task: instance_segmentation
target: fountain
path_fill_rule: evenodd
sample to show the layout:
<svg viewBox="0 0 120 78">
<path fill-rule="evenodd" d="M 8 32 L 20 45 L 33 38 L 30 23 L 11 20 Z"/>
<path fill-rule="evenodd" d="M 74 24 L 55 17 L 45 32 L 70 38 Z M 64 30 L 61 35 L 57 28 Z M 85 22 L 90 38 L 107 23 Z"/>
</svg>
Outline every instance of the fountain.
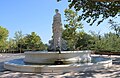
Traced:
<svg viewBox="0 0 120 78">
<path fill-rule="evenodd" d="M 112 60 L 108 58 L 98 57 L 90 57 L 91 50 L 79 51 L 61 51 L 62 46 L 61 45 L 62 41 L 61 40 L 62 27 L 61 18 L 60 12 L 59 14 L 58 9 L 55 10 L 56 14 L 54 15 L 53 24 L 53 44 L 53 52 L 42 52 L 38 51 L 34 52 L 32 51 L 28 51 L 23 54 L 25 54 L 25 58 L 11 60 L 11 61 L 4 62 L 4 68 L 8 69 L 9 70 L 15 71 L 28 72 L 62 72 L 79 71 L 87 71 L 94 70 L 102 68 L 106 68 L 112 66 Z"/>
</svg>

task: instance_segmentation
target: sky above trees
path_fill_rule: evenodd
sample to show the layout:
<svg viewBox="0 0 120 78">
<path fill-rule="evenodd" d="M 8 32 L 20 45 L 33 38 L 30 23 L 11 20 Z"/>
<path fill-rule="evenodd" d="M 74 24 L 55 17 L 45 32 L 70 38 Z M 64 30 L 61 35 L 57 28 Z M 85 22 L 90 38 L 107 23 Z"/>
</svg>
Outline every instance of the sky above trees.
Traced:
<svg viewBox="0 0 120 78">
<path fill-rule="evenodd" d="M 48 1 L 48 0 L 17 0 L 0 0 L 0 6 L 1 4 L 0 10 L 1 8 L 0 17 L 0 26 L 2 26 L 8 29 L 9 31 L 9 37 L 13 37 L 15 32 L 18 31 L 22 31 L 24 35 L 25 34 L 30 34 L 32 32 L 36 32 L 41 38 L 44 43 L 49 43 L 47 42 L 51 39 L 52 33 L 52 28 L 53 16 L 55 13 L 54 11 L 56 8 L 59 9 L 62 16 L 62 22 L 64 26 L 65 21 L 64 23 L 65 18 L 64 15 L 64 10 L 68 7 L 68 3 L 67 0 L 64 0 L 60 2 L 58 2 L 55 0 Z M 107 23 L 107 21 L 105 21 L 101 24 L 99 26 L 95 26 L 98 24 L 94 24 L 93 26 L 88 26 L 90 25 L 83 21 L 82 22 L 84 26 L 84 29 L 87 33 L 90 30 L 98 32 L 100 31 L 102 33 L 100 34 L 110 31 L 110 29 Z M 115 20 L 120 20 L 120 18 L 119 18 Z"/>
</svg>

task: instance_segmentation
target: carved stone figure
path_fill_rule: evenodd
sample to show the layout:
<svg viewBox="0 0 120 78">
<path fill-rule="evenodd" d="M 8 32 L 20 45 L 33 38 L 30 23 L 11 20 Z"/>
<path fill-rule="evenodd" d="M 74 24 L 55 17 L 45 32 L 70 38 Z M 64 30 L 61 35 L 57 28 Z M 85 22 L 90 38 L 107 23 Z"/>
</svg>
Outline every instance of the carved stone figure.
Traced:
<svg viewBox="0 0 120 78">
<path fill-rule="evenodd" d="M 52 31 L 53 29 L 53 39 L 51 40 L 49 40 L 48 51 L 57 51 L 58 49 L 63 51 L 66 50 L 67 50 L 67 42 L 63 39 L 62 38 L 62 27 L 61 18 L 61 14 L 60 14 L 58 9 L 55 10 L 56 13 L 53 18 Z"/>
<path fill-rule="evenodd" d="M 54 50 L 56 51 L 58 48 L 61 49 L 61 41 L 62 31 L 62 27 L 61 18 L 61 14 L 60 14 L 58 9 L 55 9 L 56 14 L 55 15 L 54 14 L 52 27 L 53 31 L 53 42 Z"/>
</svg>

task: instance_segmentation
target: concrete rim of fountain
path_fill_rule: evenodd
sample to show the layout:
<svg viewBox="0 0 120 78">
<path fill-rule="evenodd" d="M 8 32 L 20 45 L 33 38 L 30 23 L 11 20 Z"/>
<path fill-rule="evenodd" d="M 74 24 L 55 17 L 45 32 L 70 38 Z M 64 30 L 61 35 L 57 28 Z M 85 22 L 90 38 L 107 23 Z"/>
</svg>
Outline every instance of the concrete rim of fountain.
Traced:
<svg viewBox="0 0 120 78">
<path fill-rule="evenodd" d="M 106 60 L 108 61 L 104 61 L 96 64 L 89 63 L 81 65 L 80 64 L 76 64 L 62 65 L 25 65 L 13 64 L 9 62 L 5 62 L 4 64 L 4 68 L 8 69 L 9 70 L 15 71 L 26 72 L 32 72 L 37 73 L 38 72 L 45 73 L 43 72 L 51 73 L 56 72 L 54 73 L 68 72 L 75 71 L 73 72 L 86 71 L 97 70 L 98 69 L 111 67 L 112 65 L 112 60 Z"/>
<path fill-rule="evenodd" d="M 89 63 L 81 64 L 73 63 L 65 65 L 24 65 L 13 63 L 9 61 L 4 63 L 4 68 L 8 69 L 9 70 L 15 71 L 26 72 L 32 72 L 37 73 L 38 72 L 45 73 L 43 72 L 51 73 L 55 72 L 53 73 L 61 73 L 75 71 L 73 72 L 86 71 L 97 70 L 98 69 L 111 67 L 112 65 L 112 59 L 108 59 L 106 60 L 100 61 L 96 63 Z M 75 52 L 73 53 L 77 53 L 79 52 Z M 65 51 L 63 54 L 66 53 Z M 86 52 L 81 52 L 84 53 Z"/>
</svg>

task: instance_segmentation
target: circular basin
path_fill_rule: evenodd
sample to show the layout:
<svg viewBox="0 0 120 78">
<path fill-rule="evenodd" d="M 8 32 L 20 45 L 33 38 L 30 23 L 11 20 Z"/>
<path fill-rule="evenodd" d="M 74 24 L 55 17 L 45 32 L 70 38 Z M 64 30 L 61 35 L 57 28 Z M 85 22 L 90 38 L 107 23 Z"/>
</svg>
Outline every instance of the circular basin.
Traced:
<svg viewBox="0 0 120 78">
<path fill-rule="evenodd" d="M 81 57 L 87 54 L 90 54 L 92 52 L 87 50 L 85 51 L 62 51 L 62 53 L 60 54 L 56 52 L 41 52 L 39 51 L 35 52 L 31 51 L 25 52 L 25 57 L 24 61 L 30 63 L 47 63 L 45 64 L 49 63 L 47 64 L 52 63 L 53 63 L 59 59 L 61 59 L 63 63 L 75 63 L 81 60 Z"/>
<path fill-rule="evenodd" d="M 53 72 L 58 73 L 69 72 L 73 71 L 77 72 L 82 71 L 89 71 L 103 68 L 107 68 L 112 66 L 112 60 L 110 58 L 98 57 L 92 57 L 92 59 L 91 63 L 79 63 L 65 64 L 61 65 L 47 64 L 42 64 L 38 63 L 40 64 L 28 63 L 24 62 L 24 58 L 20 59 L 17 59 L 9 61 L 4 63 L 4 68 L 8 69 L 9 70 L 15 71 L 28 72 L 48 72 L 46 73 L 50 72 L 48 73 L 52 72 L 51 73 Z"/>
</svg>

